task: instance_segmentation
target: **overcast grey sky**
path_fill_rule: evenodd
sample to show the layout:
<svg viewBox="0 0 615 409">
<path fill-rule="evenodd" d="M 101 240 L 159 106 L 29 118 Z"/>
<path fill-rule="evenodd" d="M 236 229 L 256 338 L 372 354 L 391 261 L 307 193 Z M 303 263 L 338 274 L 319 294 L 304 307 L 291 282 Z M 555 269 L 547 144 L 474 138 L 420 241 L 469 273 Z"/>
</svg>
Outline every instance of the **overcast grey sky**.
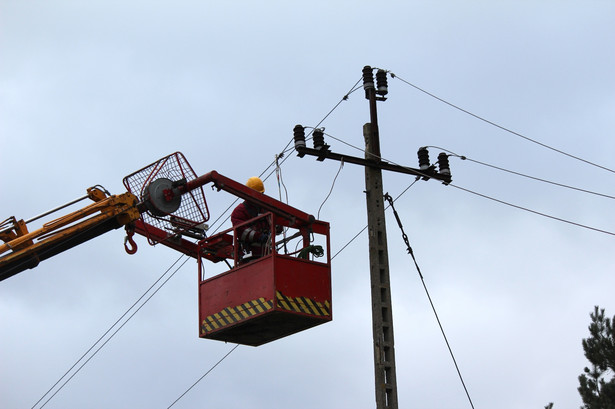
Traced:
<svg viewBox="0 0 615 409">
<path fill-rule="evenodd" d="M 578 377 L 586 364 L 581 345 L 595 304 L 615 315 L 613 198 L 572 190 L 503 172 L 476 161 L 566 185 L 614 196 L 615 106 L 615 4 L 611 1 L 433 1 L 341 2 L 64 1 L 1 0 L 0 7 L 0 165 L 2 193 L 0 217 L 29 218 L 83 195 L 86 188 L 99 183 L 115 194 L 125 192 L 121 178 L 171 152 L 183 151 L 198 175 L 214 170 L 240 181 L 265 170 L 291 139 L 293 125 L 315 126 L 359 80 L 364 64 L 389 70 L 389 99 L 378 107 L 383 158 L 415 168 L 417 148 L 430 145 L 433 161 L 442 148 L 475 161 L 450 157 L 454 187 L 420 180 L 395 202 L 476 409 L 542 408 L 551 401 L 557 409 L 579 408 Z M 331 224 L 333 266 L 333 322 L 257 348 L 241 346 L 172 407 L 177 408 L 375 408 L 367 238 L 365 233 L 339 252 L 366 225 L 363 168 L 346 163 L 319 215 Z M 131 257 L 124 252 L 121 229 L 87 243 L 0 283 L 0 407 L 31 408 L 100 336 L 177 260 L 180 254 L 138 238 L 139 252 Z M 196 261 L 189 260 L 81 371 L 46 404 L 46 408 L 167 408 L 234 346 L 198 338 Z M 466 408 L 470 407 L 392 213 L 387 213 L 400 408 Z M 281 169 L 290 204 L 315 215 L 332 187 L 340 163 L 296 157 L 291 151 Z M 329 143 L 334 151 L 361 156 L 363 124 L 369 121 L 368 105 L 361 90 L 353 93 L 323 122 Z M 605 167 L 595 167 L 493 126 L 416 90 L 398 77 L 472 113 L 533 140 Z M 233 197 L 206 189 L 212 221 L 224 215 Z M 384 190 L 396 197 L 414 181 L 409 176 L 384 174 Z M 604 231 L 599 232 L 502 204 L 483 196 Z M 268 195 L 280 195 L 274 176 L 266 181 Z"/>
</svg>

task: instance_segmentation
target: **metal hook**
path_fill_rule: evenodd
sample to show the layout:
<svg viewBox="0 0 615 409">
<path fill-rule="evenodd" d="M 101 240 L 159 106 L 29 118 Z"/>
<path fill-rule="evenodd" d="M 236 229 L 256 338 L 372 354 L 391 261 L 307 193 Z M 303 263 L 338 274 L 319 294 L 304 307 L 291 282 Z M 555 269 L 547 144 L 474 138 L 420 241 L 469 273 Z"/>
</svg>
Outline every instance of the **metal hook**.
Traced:
<svg viewBox="0 0 615 409">
<path fill-rule="evenodd" d="M 127 235 L 124 240 L 124 244 L 125 250 L 127 253 L 131 255 L 136 253 L 138 249 L 138 247 L 136 243 L 133 239 L 134 232 L 134 228 L 129 228 L 127 225 L 126 230 Z"/>
</svg>

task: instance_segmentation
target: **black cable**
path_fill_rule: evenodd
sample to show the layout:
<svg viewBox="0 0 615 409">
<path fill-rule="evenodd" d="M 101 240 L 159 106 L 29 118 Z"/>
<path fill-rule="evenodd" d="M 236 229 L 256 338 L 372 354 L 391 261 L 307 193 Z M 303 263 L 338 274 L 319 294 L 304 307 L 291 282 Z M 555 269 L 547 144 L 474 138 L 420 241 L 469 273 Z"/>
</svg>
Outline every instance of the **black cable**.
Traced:
<svg viewBox="0 0 615 409">
<path fill-rule="evenodd" d="M 212 367 L 203 375 L 195 382 L 183 393 L 170 405 L 169 405 L 167 409 L 171 408 L 173 406 L 184 396 L 195 386 L 212 371 L 225 359 L 240 345 L 238 344 L 237 344 Z"/>
<path fill-rule="evenodd" d="M 285 203 L 288 203 L 289 199 L 288 198 L 288 190 L 283 180 L 283 178 L 280 163 L 279 165 L 278 161 L 280 157 L 276 157 L 276 174 L 278 182 L 279 193 L 280 201 L 284 201 L 282 199 L 282 187 L 284 188 L 285 198 Z"/>
<path fill-rule="evenodd" d="M 448 185 L 456 188 L 490 200 L 512 207 L 522 210 L 545 217 L 580 227 L 598 232 L 607 234 L 611 235 L 615 235 L 615 233 L 608 231 L 592 227 L 550 215 L 517 205 L 498 199 L 467 189 L 461 187 L 453 184 Z"/>
<path fill-rule="evenodd" d="M 352 238 L 336 253 L 330 258 L 333 259 L 344 250 L 369 227 L 366 225 Z M 419 179 L 417 177 L 413 182 L 400 193 L 394 200 L 397 200 L 409 190 Z M 389 206 L 385 206 L 385 210 L 388 209 Z"/>
<path fill-rule="evenodd" d="M 394 206 L 394 199 L 387 193 L 385 197 L 393 211 L 399 227 L 401 231 L 403 239 L 407 247 L 407 251 L 412 258 L 422 283 L 424 289 L 444 339 L 450 355 L 452 359 L 458 375 L 471 407 L 474 409 L 474 406 L 468 390 L 449 342 L 438 315 L 436 309 L 426 285 L 423 275 L 418 264 L 411 246 L 410 245 L 399 216 Z"/>
<path fill-rule="evenodd" d="M 361 88 L 356 86 L 362 81 L 361 77 L 351 88 L 323 118 L 319 121 L 317 125 L 312 128 L 316 129 L 340 106 L 342 102 L 346 101 L 352 93 Z M 288 147 L 294 142 L 294 138 L 291 138 L 281 153 L 280 157 L 284 156 L 288 152 L 294 150 L 294 147 L 290 148 Z M 268 168 L 275 164 L 275 161 L 263 172 L 264 174 Z M 281 162 L 283 163 L 286 159 Z M 310 135 L 308 135 L 308 140 Z"/>
<path fill-rule="evenodd" d="M 366 227 L 365 225 L 361 231 L 360 231 L 351 239 L 336 253 L 331 257 L 332 260 L 340 253 L 344 250 L 357 238 L 368 228 L 367 224 Z"/>
<path fill-rule="evenodd" d="M 124 314 L 75 362 L 75 363 L 32 407 L 32 409 L 44 399 L 84 358 L 109 333 L 151 290 L 181 259 L 185 255 L 182 255 L 166 270 Z M 112 333 L 110 337 L 80 366 L 44 403 L 39 409 L 43 408 L 91 359 L 111 340 L 150 299 L 171 279 L 188 260 L 186 259 L 138 308 L 132 313 L 116 331 Z"/>
<path fill-rule="evenodd" d="M 413 84 L 405 80 L 391 72 L 391 77 L 396 78 L 406 84 L 447 105 L 491 125 L 504 131 L 551 150 L 571 158 L 615 174 L 615 170 L 599 165 L 595 163 L 571 154 L 538 141 L 530 138 L 520 133 L 514 131 L 484 118 L 458 106 L 447 101 Z"/>
<path fill-rule="evenodd" d="M 426 146 L 429 148 L 434 148 L 442 150 L 449 153 L 451 156 L 460 158 L 462 160 L 466 160 L 488 167 L 498 170 L 534 180 L 542 182 L 569 189 L 578 191 L 611 199 L 615 199 L 615 196 L 613 196 L 576 187 L 532 176 L 493 165 L 470 158 L 464 155 L 459 155 L 449 150 L 435 146 Z"/>
<path fill-rule="evenodd" d="M 580 227 L 607 234 L 615 235 L 615 233 L 581 224 L 533 210 L 516 205 L 485 195 L 457 186 L 453 184 L 449 184 L 448 186 L 452 186 L 457 188 L 494 201 L 513 207 L 549 218 L 560 221 Z M 559 184 L 555 182 L 551 182 L 544 180 L 542 181 L 569 188 L 610 198 L 615 198 L 610 196 L 581 189 Z M 445 149 L 434 147 L 436 148 L 444 150 L 463 159 L 468 159 L 464 156 L 458 155 Z M 333 137 L 333 138 L 354 148 L 360 150 L 361 149 L 345 142 L 340 139 Z M 508 171 L 519 175 L 539 180 L 540 179 L 518 173 L 516 172 Z M 396 163 L 380 157 L 378 158 L 390 163 L 394 164 Z M 475 161 L 475 162 L 483 164 L 481 162 Z M 499 168 L 501 170 L 505 170 L 500 168 Z"/>
<path fill-rule="evenodd" d="M 290 146 L 294 143 L 294 138 L 291 138 L 290 140 L 283 149 L 271 163 L 260 173 L 259 177 L 266 181 L 268 180 L 275 171 L 276 166 L 280 166 L 291 156 L 286 154 L 292 151 L 296 148 Z M 356 86 L 362 81 L 362 76 L 341 99 L 335 105 L 318 123 L 313 129 L 317 128 L 319 126 L 340 106 L 342 102 L 346 101 L 352 93 L 361 88 Z M 237 201 L 236 199 L 223 213 L 223 214 L 230 210 Z M 271 172 L 267 173 L 271 167 L 275 167 Z M 222 215 L 214 222 L 214 224 L 221 219 Z M 228 220 L 228 217 L 224 220 L 224 221 Z M 279 161 L 280 157 L 283 160 Z"/>
<path fill-rule="evenodd" d="M 329 192 L 326 197 L 321 204 L 318 210 L 317 214 L 317 218 L 319 221 L 320 217 L 320 212 L 326 201 L 328 200 L 332 193 L 335 185 L 335 183 L 344 165 L 344 161 L 340 161 L 340 166 L 336 174 L 332 183 L 332 185 Z"/>
</svg>

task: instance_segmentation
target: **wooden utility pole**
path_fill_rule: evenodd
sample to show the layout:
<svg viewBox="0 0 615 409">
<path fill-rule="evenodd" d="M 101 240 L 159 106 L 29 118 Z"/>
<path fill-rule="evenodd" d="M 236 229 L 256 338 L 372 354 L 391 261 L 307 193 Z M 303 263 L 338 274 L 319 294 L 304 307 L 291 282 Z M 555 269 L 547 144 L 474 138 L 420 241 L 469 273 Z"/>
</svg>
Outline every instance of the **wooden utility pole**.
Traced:
<svg viewBox="0 0 615 409">
<path fill-rule="evenodd" d="M 374 359 L 376 405 L 377 409 L 397 409 L 398 405 L 393 326 L 387 239 L 384 205 L 384 195 L 382 181 L 382 170 L 376 166 L 365 166 L 365 187 L 368 222 L 370 268 Z M 376 163 L 381 161 L 380 147 L 376 105 L 377 99 L 384 100 L 386 81 L 379 85 L 380 97 L 377 96 L 371 67 L 364 67 L 363 76 L 365 92 L 370 105 L 370 123 L 365 124 L 363 130 L 366 145 L 365 159 Z"/>
<path fill-rule="evenodd" d="M 370 122 L 364 125 L 363 130 L 366 146 L 365 157 L 361 158 L 333 152 L 324 141 L 324 133 L 322 129 L 314 129 L 313 134 L 314 149 L 306 146 L 305 128 L 301 125 L 296 125 L 293 129 L 295 148 L 300 158 L 306 155 L 315 156 L 319 162 L 329 159 L 365 166 L 365 188 L 368 222 L 373 334 L 375 382 L 375 389 L 377 409 L 398 409 L 398 404 L 393 323 L 385 216 L 382 170 L 412 175 L 424 180 L 435 179 L 447 184 L 452 181 L 447 155 L 442 152 L 438 157 L 438 171 L 435 165 L 430 164 L 428 151 L 425 147 L 418 149 L 419 169 L 392 164 L 381 160 L 376 102 L 386 100 L 387 88 L 387 71 L 378 70 L 374 84 L 373 68 L 366 66 L 363 70 L 363 85 L 370 108 Z"/>
</svg>

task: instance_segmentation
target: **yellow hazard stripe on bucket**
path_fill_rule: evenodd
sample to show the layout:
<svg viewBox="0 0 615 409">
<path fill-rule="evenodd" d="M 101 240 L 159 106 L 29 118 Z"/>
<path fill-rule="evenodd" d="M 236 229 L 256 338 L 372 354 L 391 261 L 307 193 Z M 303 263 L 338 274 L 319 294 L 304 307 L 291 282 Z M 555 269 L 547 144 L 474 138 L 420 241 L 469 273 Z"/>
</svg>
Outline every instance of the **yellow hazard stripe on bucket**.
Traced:
<svg viewBox="0 0 615 409">
<path fill-rule="evenodd" d="M 202 323 L 201 332 L 204 333 L 212 331 L 237 322 L 250 317 L 272 309 L 273 307 L 273 301 L 268 301 L 262 297 L 234 307 L 228 307 L 220 311 L 205 318 Z"/>
<path fill-rule="evenodd" d="M 290 311 L 305 313 L 318 316 L 330 316 L 330 304 L 328 300 L 323 303 L 317 302 L 311 299 L 304 297 L 288 297 L 276 290 L 276 298 L 278 307 Z"/>
</svg>

